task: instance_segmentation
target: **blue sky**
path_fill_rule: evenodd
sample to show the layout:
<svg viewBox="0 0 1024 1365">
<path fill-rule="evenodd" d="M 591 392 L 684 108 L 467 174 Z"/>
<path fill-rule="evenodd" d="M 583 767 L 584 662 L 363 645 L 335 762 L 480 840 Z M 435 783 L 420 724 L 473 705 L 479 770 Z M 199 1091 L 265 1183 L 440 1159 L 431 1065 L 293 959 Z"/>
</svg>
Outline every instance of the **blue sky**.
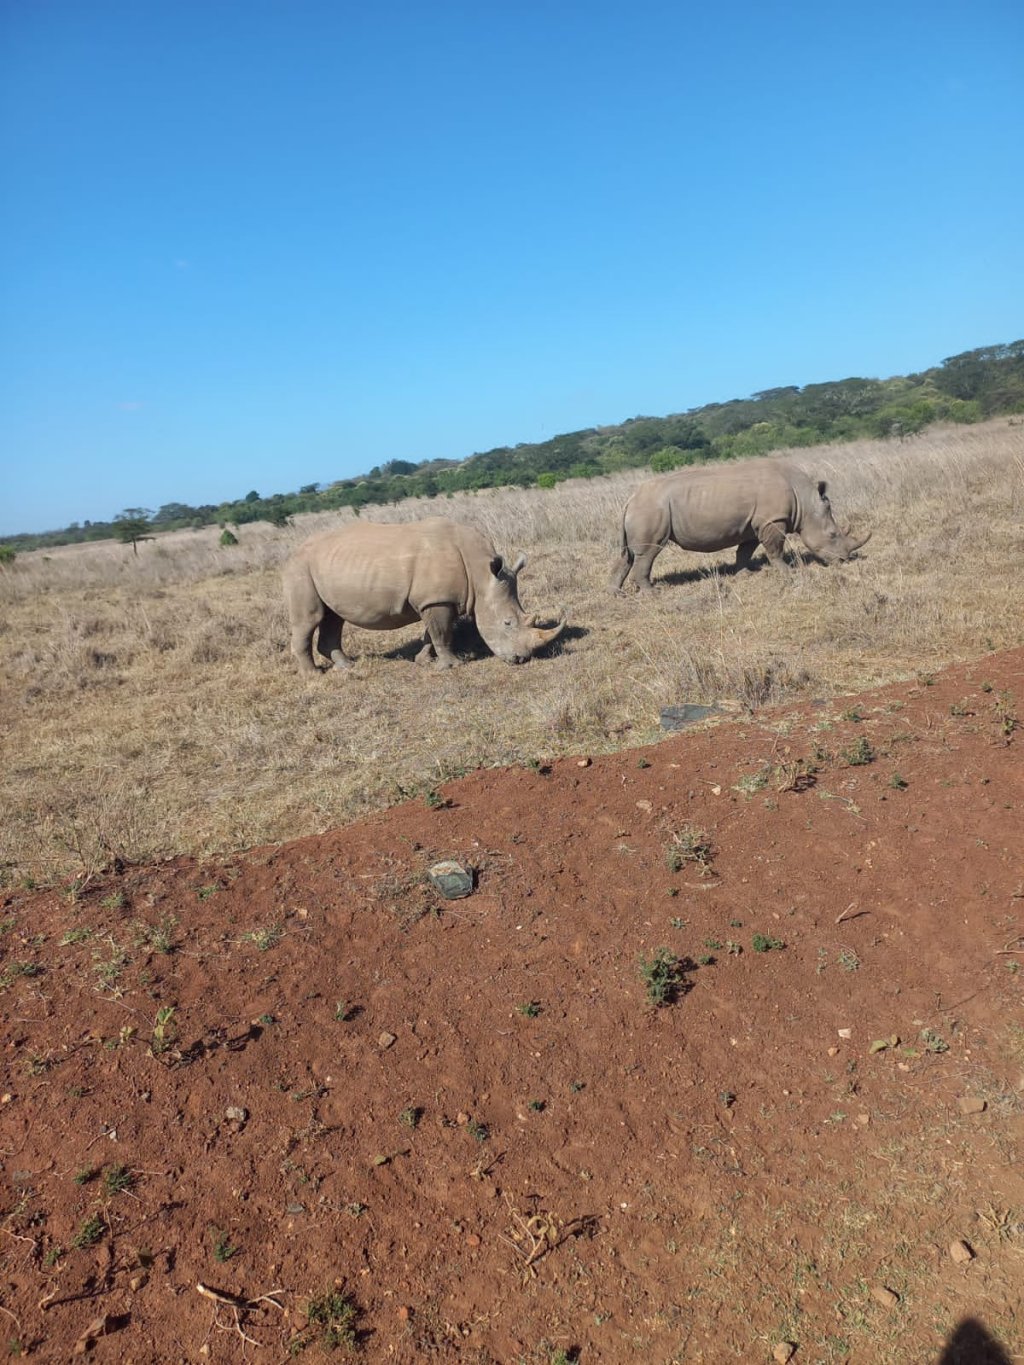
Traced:
<svg viewBox="0 0 1024 1365">
<path fill-rule="evenodd" d="M 1 533 L 48 528 L 172 501 L 204 503 L 354 474 L 390 458 L 452 457 L 646 413 L 660 415 L 782 384 L 914 371 L 966 349 L 1024 333 L 1024 7 L 1016 0 L 782 4 L 523 0 L 513 5 L 331 0 L 0 0 Z"/>
</svg>

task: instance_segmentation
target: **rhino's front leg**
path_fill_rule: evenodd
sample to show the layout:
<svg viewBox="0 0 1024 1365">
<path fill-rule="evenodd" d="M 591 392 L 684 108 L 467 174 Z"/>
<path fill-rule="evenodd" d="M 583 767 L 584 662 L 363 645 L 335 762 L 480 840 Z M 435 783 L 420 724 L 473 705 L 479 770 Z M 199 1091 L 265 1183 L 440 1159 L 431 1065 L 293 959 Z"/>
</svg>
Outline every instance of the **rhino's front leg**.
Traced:
<svg viewBox="0 0 1024 1365">
<path fill-rule="evenodd" d="M 759 529 L 758 534 L 759 541 L 764 548 L 770 563 L 776 566 L 786 566 L 785 554 L 786 532 L 784 527 L 778 523 L 767 523 Z"/>
<path fill-rule="evenodd" d="M 754 554 L 758 548 L 759 543 L 756 539 L 742 542 L 737 546 L 735 558 L 735 565 L 737 569 L 745 569 L 751 567 Z"/>
<path fill-rule="evenodd" d="M 460 661 L 451 648 L 457 616 L 454 606 L 443 604 L 424 608 L 420 615 L 426 628 L 426 636 L 433 648 L 437 660 L 436 667 L 442 670 L 458 665 Z M 426 662 L 429 657 L 428 650 L 429 646 L 425 643 L 423 648 L 417 656 L 417 662 Z"/>
</svg>

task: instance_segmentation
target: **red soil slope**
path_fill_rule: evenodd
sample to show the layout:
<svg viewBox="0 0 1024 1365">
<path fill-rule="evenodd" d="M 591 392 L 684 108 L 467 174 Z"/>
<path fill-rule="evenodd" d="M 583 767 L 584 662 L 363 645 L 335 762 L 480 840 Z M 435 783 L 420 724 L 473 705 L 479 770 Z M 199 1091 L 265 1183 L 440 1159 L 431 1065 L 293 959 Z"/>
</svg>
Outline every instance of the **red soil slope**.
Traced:
<svg viewBox="0 0 1024 1365">
<path fill-rule="evenodd" d="M 1024 998 L 1023 651 L 841 703 L 768 712 L 638 750 L 540 771 L 482 771 L 443 789 L 447 807 L 411 804 L 327 836 L 213 862 L 126 868 L 81 887 L 7 894 L 0 919 L 4 1079 L 0 1083 L 0 1302 L 5 1336 L 39 1359 L 149 1362 L 319 1359 L 343 1297 L 362 1360 L 757 1362 L 792 1342 L 799 1362 L 1009 1360 L 1024 1349 Z M 673 1004 L 650 1006 L 637 964 L 664 946 L 684 961 L 683 986 Z M 445 904 L 422 880 L 426 866 L 454 856 L 477 870 L 473 896 Z M 950 1343 L 965 1317 L 983 1323 L 991 1355 Z M 705 863 L 685 857 L 700 831 L 711 841 Z"/>
</svg>

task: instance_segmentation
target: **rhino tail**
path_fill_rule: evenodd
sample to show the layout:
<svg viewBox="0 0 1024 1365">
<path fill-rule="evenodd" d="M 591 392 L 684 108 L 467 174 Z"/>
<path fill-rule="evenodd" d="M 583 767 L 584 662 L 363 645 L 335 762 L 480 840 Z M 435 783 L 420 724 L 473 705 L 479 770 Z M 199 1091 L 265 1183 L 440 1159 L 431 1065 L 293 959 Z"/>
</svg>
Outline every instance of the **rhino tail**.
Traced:
<svg viewBox="0 0 1024 1365">
<path fill-rule="evenodd" d="M 625 522 L 625 509 L 620 521 L 619 554 L 614 565 L 609 583 L 609 587 L 612 592 L 619 592 L 634 562 L 634 554 L 628 543 Z"/>
</svg>

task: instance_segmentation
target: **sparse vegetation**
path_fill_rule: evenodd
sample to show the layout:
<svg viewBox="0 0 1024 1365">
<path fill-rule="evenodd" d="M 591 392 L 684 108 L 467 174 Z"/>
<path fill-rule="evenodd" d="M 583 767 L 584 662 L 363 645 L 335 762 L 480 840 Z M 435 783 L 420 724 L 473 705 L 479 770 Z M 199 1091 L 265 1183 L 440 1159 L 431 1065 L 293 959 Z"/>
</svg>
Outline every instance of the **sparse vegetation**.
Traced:
<svg viewBox="0 0 1024 1365">
<path fill-rule="evenodd" d="M 266 952 L 277 944 L 283 935 L 283 931 L 279 925 L 257 927 L 243 934 L 243 941 L 254 944 L 260 952 Z"/>
<path fill-rule="evenodd" d="M 841 756 L 849 766 L 862 766 L 867 765 L 874 761 L 875 755 L 873 748 L 865 736 L 861 736 L 851 744 L 841 751 Z"/>
<path fill-rule="evenodd" d="M 778 951 L 784 949 L 786 945 L 780 938 L 759 933 L 755 933 L 752 938 L 752 947 L 754 952 L 761 953 L 765 953 L 771 951 Z"/>
<path fill-rule="evenodd" d="M 684 982 L 684 976 L 682 964 L 676 955 L 666 948 L 662 947 L 656 950 L 652 958 L 648 960 L 641 955 L 638 961 L 638 971 L 646 989 L 648 1001 L 657 1008 L 670 1004 L 675 1000 Z"/>
<path fill-rule="evenodd" d="M 219 1263 L 225 1263 L 239 1253 L 239 1247 L 231 1243 L 228 1233 L 219 1229 L 211 1229 L 211 1237 L 213 1241 L 213 1257 Z"/>
<path fill-rule="evenodd" d="M 690 863 L 695 865 L 702 876 L 709 874 L 712 855 L 711 837 L 703 830 L 687 825 L 673 835 L 666 853 L 666 864 L 670 871 L 677 872 Z"/>
<path fill-rule="evenodd" d="M 305 1309 L 312 1339 L 317 1340 L 323 1348 L 330 1350 L 340 1347 L 350 1351 L 358 1345 L 358 1329 L 359 1311 L 351 1297 L 335 1290 L 312 1298 Z"/>
<path fill-rule="evenodd" d="M 541 1012 L 541 1007 L 539 1003 L 534 1001 L 528 1001 L 520 1004 L 516 1006 L 516 1012 L 525 1017 L 530 1018 L 536 1018 Z"/>
<path fill-rule="evenodd" d="M 76 1249 L 86 1249 L 93 1246 L 101 1240 L 106 1230 L 106 1226 L 101 1217 L 94 1213 L 81 1223 L 72 1240 L 72 1246 Z"/>
</svg>

